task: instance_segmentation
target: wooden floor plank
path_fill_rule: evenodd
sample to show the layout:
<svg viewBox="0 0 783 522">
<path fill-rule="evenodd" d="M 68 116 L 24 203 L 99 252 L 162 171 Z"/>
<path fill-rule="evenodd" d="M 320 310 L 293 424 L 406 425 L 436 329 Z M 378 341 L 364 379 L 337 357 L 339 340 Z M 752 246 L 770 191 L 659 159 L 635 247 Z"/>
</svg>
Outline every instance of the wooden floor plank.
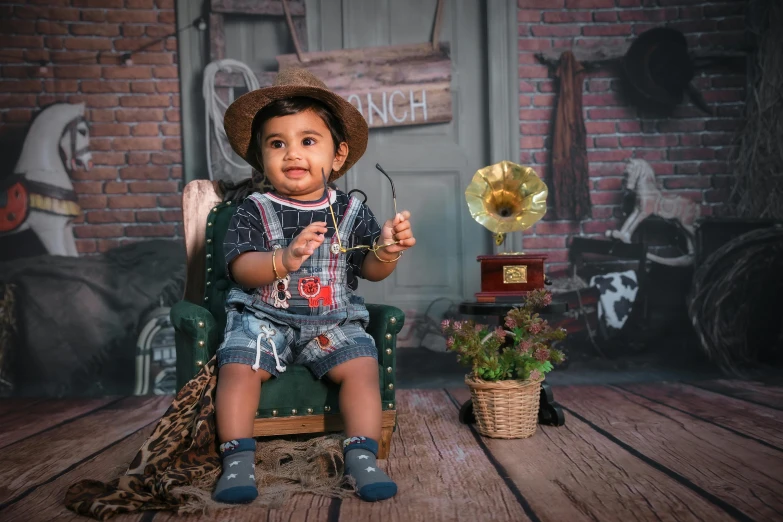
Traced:
<svg viewBox="0 0 783 522">
<path fill-rule="evenodd" d="M 171 396 L 148 396 L 144 397 L 129 397 L 89 415 L 8 446 L 0 450 L 0 461 L 4 464 L 0 469 L 0 505 L 7 503 L 30 488 L 49 480 L 114 442 L 134 432 L 159 418 L 171 403 Z"/>
<path fill-rule="evenodd" d="M 23 410 L 38 402 L 44 400 L 40 398 L 23 398 L 9 397 L 9 398 L 0 398 L 0 415 L 5 415 L 12 412 Z"/>
<path fill-rule="evenodd" d="M 25 408 L 11 412 L 3 416 L 3 428 L 0 434 L 0 449 L 8 445 L 47 429 L 90 412 L 118 400 L 115 396 L 105 398 L 83 399 L 47 399 L 32 404 Z"/>
<path fill-rule="evenodd" d="M 84 479 L 90 479 L 107 482 L 122 474 L 138 451 L 140 447 L 154 428 L 153 422 L 114 445 L 106 449 L 95 457 L 58 477 L 52 482 L 39 487 L 23 498 L 0 511 L 0 520 L 6 522 L 38 520 L 48 520 L 65 518 L 75 514 L 64 506 L 65 491 L 73 484 Z M 84 516 L 77 519 L 84 521 Z"/>
<path fill-rule="evenodd" d="M 783 410 L 783 387 L 766 385 L 762 383 L 726 379 L 724 380 L 700 381 L 688 382 L 688 384 L 701 388 L 732 397 L 738 398 L 756 404 L 764 405 L 779 410 Z"/>
<path fill-rule="evenodd" d="M 54 519 L 45 519 L 35 515 L 34 518 L 26 519 L 26 522 L 91 522 L 95 519 L 88 518 L 74 513 L 67 510 L 65 512 Z M 121 515 L 111 518 L 111 522 L 150 522 L 150 518 L 152 515 L 144 513 L 136 513 L 134 514 L 129 514 Z"/>
<path fill-rule="evenodd" d="M 617 441 L 638 452 L 641 457 L 657 463 L 669 470 L 670 475 L 739 518 L 747 520 L 775 520 L 783 518 L 783 453 L 731 433 L 721 428 L 694 418 L 670 408 L 620 390 L 594 386 L 557 388 L 555 394 L 556 400 Z"/>
<path fill-rule="evenodd" d="M 560 427 L 540 426 L 531 438 L 508 440 L 484 438 L 484 443 L 530 504 L 541 521 L 606 521 L 732 521 L 732 517 L 688 488 L 676 482 L 660 471 L 638 459 L 576 418 L 568 415 L 565 425 Z M 470 399 L 470 392 L 466 387 L 448 391 L 461 404 Z M 452 415 L 458 415 L 456 406 Z"/>
<path fill-rule="evenodd" d="M 405 390 L 397 392 L 398 427 L 392 438 L 390 458 L 380 465 L 398 485 L 397 497 L 382 502 L 368 503 L 354 497 L 343 500 L 339 518 L 340 522 L 354 522 L 377 521 L 392 522 L 479 521 L 484 520 L 521 522 L 529 520 L 522 507 L 489 460 L 469 428 L 459 423 L 452 403 L 443 390 Z"/>
<path fill-rule="evenodd" d="M 683 410 L 704 420 L 729 429 L 775 447 L 783 451 L 783 415 L 780 411 L 722 395 L 682 383 L 660 383 L 658 384 L 643 384 L 617 385 L 621 389 L 639 394 L 651 400 L 663 403 L 671 407 Z"/>
<path fill-rule="evenodd" d="M 297 495 L 288 502 L 288 507 L 277 509 L 270 509 L 252 504 L 239 506 L 199 515 L 178 515 L 167 512 L 158 512 L 154 518 L 154 522 L 223 522 L 227 521 L 236 522 L 325 522 L 329 520 L 329 506 L 331 499 L 309 495 Z M 318 499 L 317 503 L 321 503 L 326 505 L 308 507 L 314 499 Z M 304 497 L 311 497 L 309 500 Z"/>
</svg>

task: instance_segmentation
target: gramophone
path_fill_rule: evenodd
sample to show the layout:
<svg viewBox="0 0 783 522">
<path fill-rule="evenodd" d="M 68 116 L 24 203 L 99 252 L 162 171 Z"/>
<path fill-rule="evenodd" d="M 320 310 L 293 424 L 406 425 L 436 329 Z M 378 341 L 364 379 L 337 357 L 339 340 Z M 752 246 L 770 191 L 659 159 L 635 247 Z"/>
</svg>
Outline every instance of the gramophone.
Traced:
<svg viewBox="0 0 783 522">
<path fill-rule="evenodd" d="M 495 241 L 498 246 L 503 244 L 507 233 L 526 230 L 542 218 L 546 212 L 547 187 L 532 168 L 518 165 L 507 160 L 478 170 L 464 193 L 472 217 L 483 226 L 495 234 Z M 488 303 L 518 300 L 529 292 L 544 287 L 544 262 L 546 256 L 525 254 L 521 252 L 504 252 L 496 255 L 481 255 L 476 258 L 481 264 L 481 291 L 475 294 L 477 301 Z"/>
</svg>

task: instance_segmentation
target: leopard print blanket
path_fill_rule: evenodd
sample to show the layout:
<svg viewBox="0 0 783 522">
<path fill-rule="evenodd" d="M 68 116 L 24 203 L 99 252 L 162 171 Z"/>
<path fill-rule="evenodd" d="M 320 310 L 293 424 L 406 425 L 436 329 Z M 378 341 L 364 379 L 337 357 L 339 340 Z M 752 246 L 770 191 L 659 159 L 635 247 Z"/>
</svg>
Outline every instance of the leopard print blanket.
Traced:
<svg viewBox="0 0 783 522">
<path fill-rule="evenodd" d="M 213 502 L 209 495 L 221 471 L 221 462 L 217 446 L 215 418 L 216 363 L 214 357 L 178 393 L 123 475 L 108 483 L 87 479 L 71 485 L 66 494 L 65 505 L 74 512 L 100 520 L 106 520 L 115 515 L 146 510 L 171 510 L 181 513 L 204 511 L 211 508 L 231 507 Z M 349 477 L 344 477 L 340 438 L 337 434 L 314 438 L 310 437 L 306 442 L 290 442 L 279 439 L 259 444 L 256 453 L 256 472 L 258 485 L 263 487 L 257 503 L 278 507 L 291 492 L 302 491 L 334 497 L 344 497 L 353 493 Z"/>
</svg>

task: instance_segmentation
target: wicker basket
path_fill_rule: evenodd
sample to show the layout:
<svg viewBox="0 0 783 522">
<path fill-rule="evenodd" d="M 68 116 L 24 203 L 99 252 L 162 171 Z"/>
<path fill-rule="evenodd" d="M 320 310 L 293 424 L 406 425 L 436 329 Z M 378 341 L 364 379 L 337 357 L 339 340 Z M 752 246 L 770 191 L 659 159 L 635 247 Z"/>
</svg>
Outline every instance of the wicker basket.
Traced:
<svg viewBox="0 0 783 522">
<path fill-rule="evenodd" d="M 486 381 L 466 376 L 465 381 L 471 391 L 474 414 L 479 432 L 483 435 L 492 438 L 513 439 L 531 437 L 537 429 L 540 398 L 540 384 L 544 378 L 535 381 L 529 380 L 524 381 L 516 380 Z"/>
</svg>

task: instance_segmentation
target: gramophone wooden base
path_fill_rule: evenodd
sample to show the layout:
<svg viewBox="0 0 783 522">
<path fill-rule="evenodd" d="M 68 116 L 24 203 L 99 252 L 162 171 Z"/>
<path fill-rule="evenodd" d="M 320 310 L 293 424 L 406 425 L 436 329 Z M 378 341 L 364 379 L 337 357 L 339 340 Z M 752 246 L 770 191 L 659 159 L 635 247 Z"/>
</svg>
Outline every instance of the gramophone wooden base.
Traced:
<svg viewBox="0 0 783 522">
<path fill-rule="evenodd" d="M 499 255 L 486 255 L 478 256 L 477 260 L 481 263 L 481 291 L 475 294 L 478 302 L 492 303 L 525 296 L 531 291 L 544 288 L 544 261 L 547 256 L 520 254 L 501 254 Z"/>
</svg>

